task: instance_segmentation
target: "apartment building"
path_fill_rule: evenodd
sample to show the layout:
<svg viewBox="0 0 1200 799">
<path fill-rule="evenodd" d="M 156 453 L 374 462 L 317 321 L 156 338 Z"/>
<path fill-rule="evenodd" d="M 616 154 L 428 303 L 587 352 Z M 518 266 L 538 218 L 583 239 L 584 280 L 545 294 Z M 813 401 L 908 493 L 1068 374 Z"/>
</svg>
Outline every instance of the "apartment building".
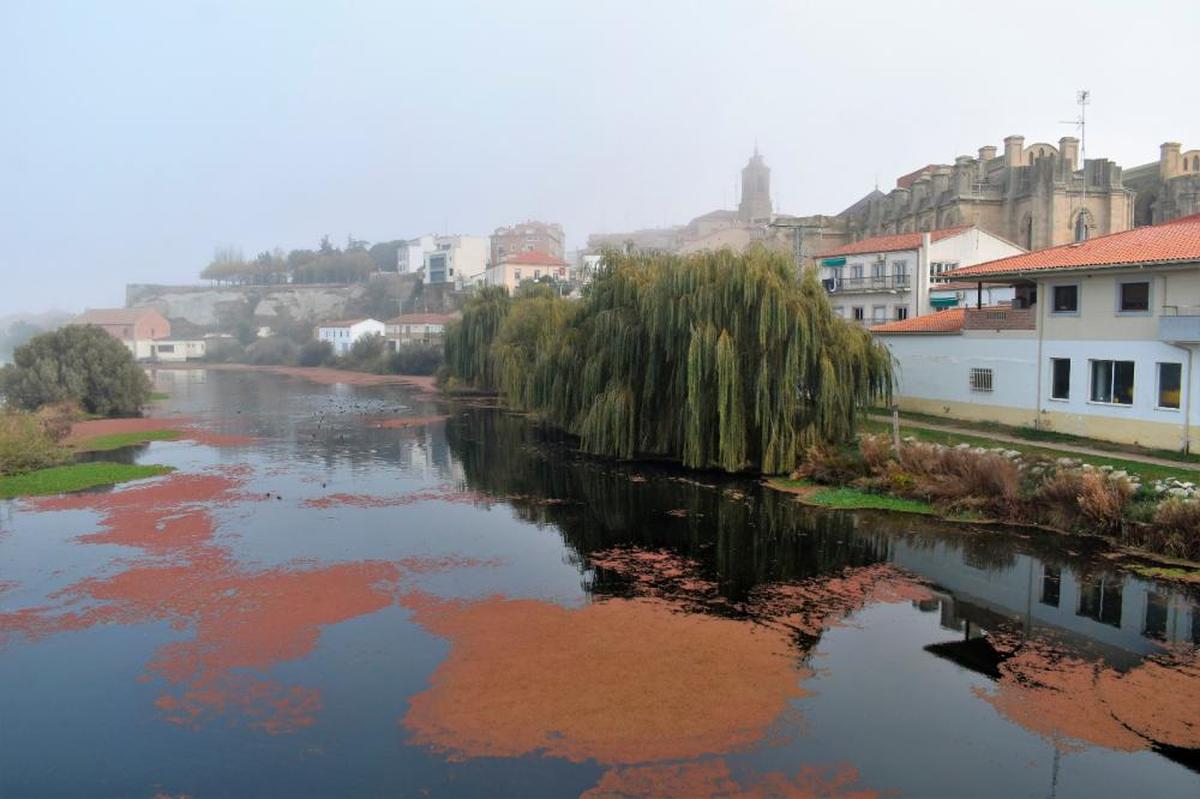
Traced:
<svg viewBox="0 0 1200 799">
<path fill-rule="evenodd" d="M 899 368 L 898 398 L 902 408 L 962 419 L 994 421 L 1159 448 L 1188 451 L 1196 446 L 1195 431 L 1200 421 L 1200 404 L 1192 399 L 1200 387 L 1195 368 L 1200 347 L 1200 214 L 1169 222 L 956 269 L 946 274 L 952 281 L 1013 285 L 1015 298 L 1007 304 L 942 311 L 873 328 L 872 332 L 892 350 Z"/>
<path fill-rule="evenodd" d="M 975 226 L 961 226 L 938 231 L 908 233 L 876 237 L 838 247 L 823 254 L 819 261 L 820 276 L 837 314 L 865 325 L 878 325 L 957 305 L 968 300 L 966 286 L 945 284 L 942 275 L 956 268 L 1023 253 L 1021 248 Z M 988 302 L 1008 300 L 1013 296 L 1010 286 L 990 286 L 987 292 Z M 972 300 L 981 301 L 977 294 Z"/>
</svg>

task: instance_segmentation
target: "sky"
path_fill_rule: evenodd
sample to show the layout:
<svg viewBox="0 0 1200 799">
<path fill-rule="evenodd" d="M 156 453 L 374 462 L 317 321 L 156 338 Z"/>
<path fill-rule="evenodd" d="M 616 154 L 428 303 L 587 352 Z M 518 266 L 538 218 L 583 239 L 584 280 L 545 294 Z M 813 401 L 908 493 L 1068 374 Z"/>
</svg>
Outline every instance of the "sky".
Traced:
<svg viewBox="0 0 1200 799">
<path fill-rule="evenodd" d="M 219 245 L 236 245 L 249 257 L 263 249 L 313 247 L 323 235 L 382 241 L 441 231 L 487 235 L 499 226 L 533 218 L 563 223 L 570 247 L 583 245 L 588 234 L 676 223 L 736 202 L 737 175 L 757 143 L 771 169 L 775 210 L 793 214 L 836 213 L 879 184 L 886 192 L 900 174 L 1023 134 L 1027 144 L 1073 134 L 1076 89 L 1091 90 L 1086 144 L 1089 157 L 1108 157 L 1127 167 L 1156 160 L 1164 140 L 1200 147 L 1200 103 L 1196 102 L 1200 2 L 1069 2 L 867 2 L 596 0 L 238 2 L 0 1 L 0 314 L 122 305 L 126 282 L 192 283 Z"/>
</svg>

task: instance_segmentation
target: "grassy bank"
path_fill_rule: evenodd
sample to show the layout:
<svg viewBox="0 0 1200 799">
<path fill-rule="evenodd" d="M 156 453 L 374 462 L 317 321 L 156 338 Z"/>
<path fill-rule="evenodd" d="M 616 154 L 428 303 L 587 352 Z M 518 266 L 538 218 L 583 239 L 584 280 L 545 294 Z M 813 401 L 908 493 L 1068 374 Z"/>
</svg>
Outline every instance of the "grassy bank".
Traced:
<svg viewBox="0 0 1200 799">
<path fill-rule="evenodd" d="M 182 435 L 181 431 L 172 429 L 160 429 L 119 433 L 97 436 L 85 440 L 74 446 L 77 452 L 94 452 L 109 451 L 128 446 L 156 441 L 166 441 L 177 440 Z"/>
<path fill-rule="evenodd" d="M 766 481 L 769 487 L 795 494 L 808 504 L 835 509 L 859 509 L 880 510 L 931 515 L 940 515 L 930 503 L 883 494 L 873 493 L 849 487 L 831 487 L 818 485 L 805 480 L 797 480 L 785 478 L 771 478 Z"/>
<path fill-rule="evenodd" d="M 11 499 L 16 497 L 48 495 L 63 493 L 163 475 L 173 471 L 172 467 L 153 465 L 138 465 L 104 462 L 91 462 L 60 466 L 14 475 L 0 477 L 0 499 Z"/>
</svg>

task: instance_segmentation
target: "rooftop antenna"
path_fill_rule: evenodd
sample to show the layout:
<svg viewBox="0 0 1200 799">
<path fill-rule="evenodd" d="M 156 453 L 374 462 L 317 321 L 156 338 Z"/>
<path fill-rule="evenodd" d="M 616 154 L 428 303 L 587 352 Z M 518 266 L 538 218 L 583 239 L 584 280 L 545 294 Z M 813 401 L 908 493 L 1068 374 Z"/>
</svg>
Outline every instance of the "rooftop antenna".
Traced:
<svg viewBox="0 0 1200 799">
<path fill-rule="evenodd" d="M 1083 186 L 1082 190 L 1083 200 L 1081 205 L 1086 206 L 1087 190 L 1086 159 L 1086 108 L 1090 103 L 1090 91 L 1086 89 L 1079 89 L 1076 93 L 1076 102 L 1079 107 L 1079 114 L 1076 119 L 1063 121 L 1061 123 L 1071 125 L 1079 129 L 1080 147 L 1080 165 L 1084 172 Z"/>
</svg>

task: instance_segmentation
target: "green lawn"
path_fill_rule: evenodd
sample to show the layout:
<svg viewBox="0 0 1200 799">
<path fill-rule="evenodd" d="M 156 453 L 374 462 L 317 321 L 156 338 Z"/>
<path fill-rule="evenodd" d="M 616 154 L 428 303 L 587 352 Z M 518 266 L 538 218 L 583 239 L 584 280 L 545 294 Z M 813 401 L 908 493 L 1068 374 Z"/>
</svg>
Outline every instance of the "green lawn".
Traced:
<svg viewBox="0 0 1200 799">
<path fill-rule="evenodd" d="M 17 475 L 0 477 L 0 500 L 23 496 L 32 496 L 56 494 L 162 475 L 175 470 L 171 467 L 155 465 L 136 465 L 106 462 L 88 462 L 48 468 Z"/>
<path fill-rule="evenodd" d="M 76 451 L 89 452 L 107 451 L 142 443 L 164 440 L 176 440 L 181 436 L 181 431 L 170 429 L 155 430 L 121 433 L 94 437 L 86 440 L 76 447 Z"/>
<path fill-rule="evenodd" d="M 166 393 L 162 392 L 152 392 L 150 396 L 150 401 L 162 401 L 168 399 L 170 395 Z"/>
<path fill-rule="evenodd" d="M 1045 457 L 1053 459 L 1069 457 L 1097 466 L 1107 465 L 1139 476 L 1145 482 L 1172 477 L 1187 481 L 1195 481 L 1200 478 L 1200 464 L 1190 467 L 1182 462 L 1179 467 L 1162 466 L 1127 460 L 1115 457 L 1082 455 L 1041 447 L 1035 444 L 1013 443 L 988 438 L 986 432 L 981 431 L 980 435 L 959 435 L 905 425 L 902 420 L 901 435 L 905 437 L 911 436 L 917 439 L 952 446 L 963 443 L 976 447 L 1013 449 L 1027 455 Z M 861 430 L 867 433 L 891 433 L 891 424 L 869 419 L 863 422 Z M 1091 447 L 1096 443 L 1089 439 L 1079 439 L 1070 443 Z M 957 426 L 968 426 L 969 424 L 942 419 L 939 423 Z M 1179 453 L 1173 453 L 1178 458 L 1190 457 Z M 1003 432 L 1012 435 L 1007 427 Z"/>
<path fill-rule="evenodd" d="M 867 509 L 938 515 L 932 506 L 924 502 L 868 492 L 846 487 L 824 487 L 805 481 L 780 478 L 768 480 L 768 485 L 786 490 L 801 490 L 802 499 L 810 504 L 839 509 Z"/>
</svg>

